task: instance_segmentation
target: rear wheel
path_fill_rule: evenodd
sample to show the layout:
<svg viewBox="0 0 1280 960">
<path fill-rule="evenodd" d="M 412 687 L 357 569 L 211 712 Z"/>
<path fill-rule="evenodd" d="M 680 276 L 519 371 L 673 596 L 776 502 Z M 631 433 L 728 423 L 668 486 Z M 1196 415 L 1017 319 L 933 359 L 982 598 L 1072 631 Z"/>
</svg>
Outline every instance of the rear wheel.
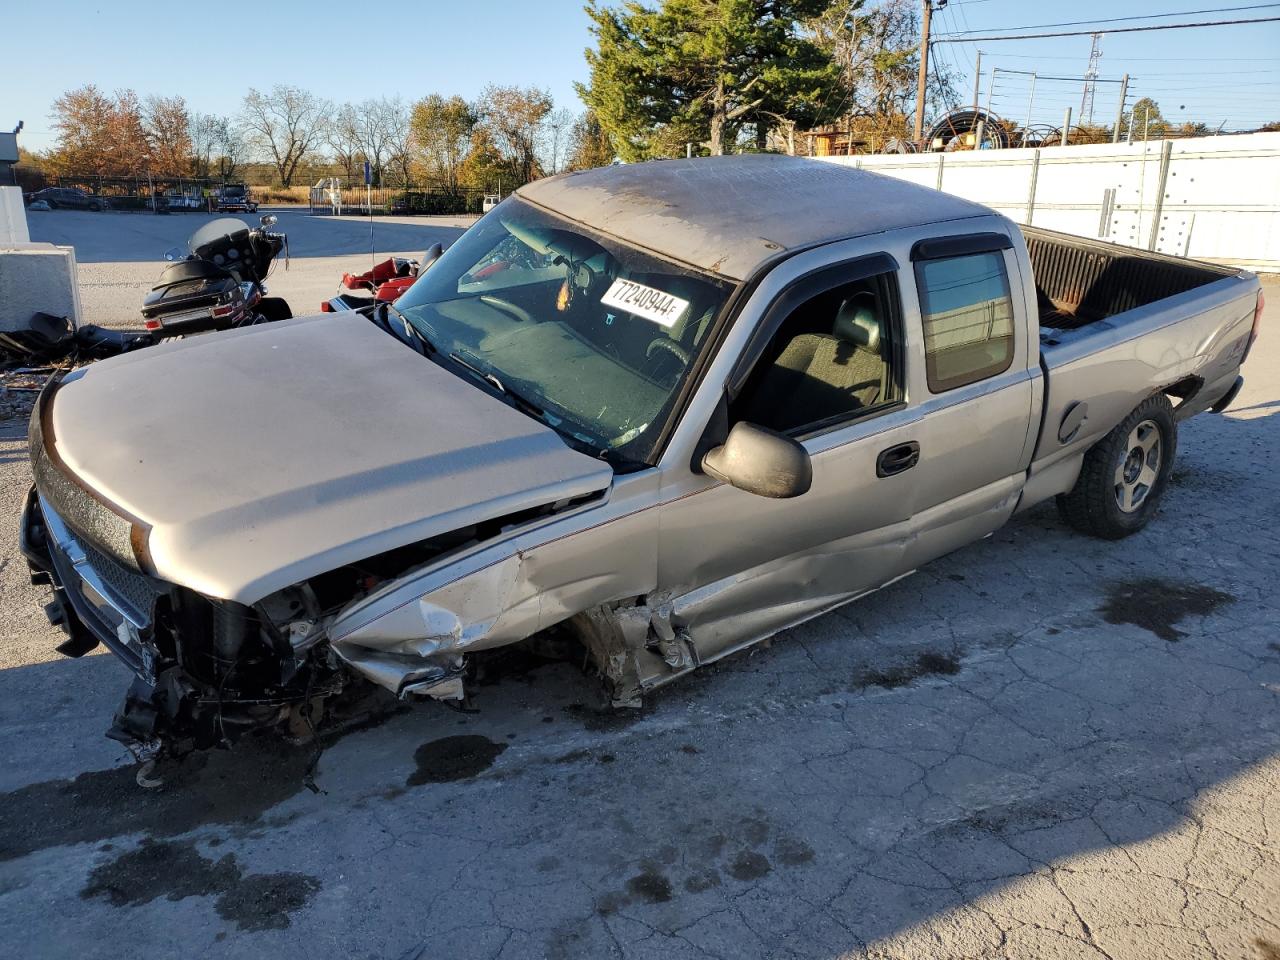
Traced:
<svg viewBox="0 0 1280 960">
<path fill-rule="evenodd" d="M 1158 395 L 1148 399 L 1086 453 L 1079 478 L 1071 491 L 1057 498 L 1060 515 L 1075 529 L 1106 539 L 1119 539 L 1141 530 L 1155 513 L 1172 469 L 1176 448 L 1176 427 L 1170 402 L 1166 396 Z"/>
</svg>

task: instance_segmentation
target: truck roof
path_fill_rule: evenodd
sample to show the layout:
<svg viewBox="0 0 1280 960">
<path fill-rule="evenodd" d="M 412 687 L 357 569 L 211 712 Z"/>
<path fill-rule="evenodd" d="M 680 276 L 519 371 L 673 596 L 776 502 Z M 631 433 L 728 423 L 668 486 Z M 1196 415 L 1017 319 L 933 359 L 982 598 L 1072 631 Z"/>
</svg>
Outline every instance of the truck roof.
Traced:
<svg viewBox="0 0 1280 960">
<path fill-rule="evenodd" d="M 745 155 L 621 164 L 537 180 L 518 189 L 519 196 L 576 222 L 687 264 L 741 281 L 780 252 L 921 224 L 991 215 L 991 209 L 929 188 L 834 163 L 777 155 Z"/>
</svg>

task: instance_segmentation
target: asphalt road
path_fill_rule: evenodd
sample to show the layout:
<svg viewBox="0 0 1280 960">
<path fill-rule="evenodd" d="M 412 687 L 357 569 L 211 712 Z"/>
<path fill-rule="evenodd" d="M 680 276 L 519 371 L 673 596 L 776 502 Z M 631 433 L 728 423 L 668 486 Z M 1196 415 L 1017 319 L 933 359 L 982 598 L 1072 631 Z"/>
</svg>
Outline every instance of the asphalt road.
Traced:
<svg viewBox="0 0 1280 960">
<path fill-rule="evenodd" d="M 433 703 L 391 710 L 325 738 L 310 791 L 303 776 L 314 752 L 261 742 L 199 758 L 160 792 L 139 791 L 122 749 L 101 737 L 128 679 L 110 655 L 60 660 L 16 550 L 14 519 L 29 478 L 19 424 L 0 443 L 0 494 L 14 509 L 0 539 L 0 954 L 22 957 L 528 958 L 1152 957 L 1272 960 L 1280 956 L 1280 528 L 1280 334 L 1264 329 L 1233 410 L 1182 425 L 1176 471 L 1161 514 L 1144 533 L 1114 544 L 1069 533 L 1046 506 L 886 590 L 660 692 L 641 713 L 610 717 L 594 712 L 595 683 L 571 665 L 515 655 L 494 668 L 465 715 Z M 314 223 L 317 269 L 336 276 L 354 254 L 345 224 Z M 339 255 L 322 261 L 324 231 L 333 231 Z M 91 264 L 106 283 L 126 262 Z"/>
</svg>

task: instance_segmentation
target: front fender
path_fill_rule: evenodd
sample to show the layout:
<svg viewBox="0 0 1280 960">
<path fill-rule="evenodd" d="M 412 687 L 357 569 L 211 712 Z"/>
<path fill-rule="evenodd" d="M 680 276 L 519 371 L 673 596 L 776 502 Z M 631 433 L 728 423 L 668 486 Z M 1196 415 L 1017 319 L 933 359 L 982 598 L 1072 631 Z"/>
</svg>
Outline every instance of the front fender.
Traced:
<svg viewBox="0 0 1280 960">
<path fill-rule="evenodd" d="M 329 627 L 330 646 L 352 669 L 401 696 L 411 686 L 423 690 L 422 670 L 446 678 L 458 675 L 464 654 L 515 643 L 586 610 L 614 600 L 645 595 L 656 589 L 657 537 L 656 485 L 638 477 L 631 490 L 616 491 L 607 503 L 458 557 L 414 571 L 342 611 Z"/>
</svg>

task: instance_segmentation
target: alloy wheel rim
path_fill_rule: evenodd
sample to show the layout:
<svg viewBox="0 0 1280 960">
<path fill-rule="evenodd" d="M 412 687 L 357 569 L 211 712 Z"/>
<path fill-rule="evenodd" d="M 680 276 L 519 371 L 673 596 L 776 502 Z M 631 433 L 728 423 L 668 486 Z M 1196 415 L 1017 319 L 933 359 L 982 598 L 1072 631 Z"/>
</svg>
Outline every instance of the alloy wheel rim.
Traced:
<svg viewBox="0 0 1280 960">
<path fill-rule="evenodd" d="M 1163 455 L 1160 429 L 1152 420 L 1144 420 L 1134 427 L 1129 436 L 1113 478 L 1114 491 L 1118 507 L 1123 513 L 1133 513 L 1139 510 L 1147 500 L 1159 475 Z"/>
</svg>

